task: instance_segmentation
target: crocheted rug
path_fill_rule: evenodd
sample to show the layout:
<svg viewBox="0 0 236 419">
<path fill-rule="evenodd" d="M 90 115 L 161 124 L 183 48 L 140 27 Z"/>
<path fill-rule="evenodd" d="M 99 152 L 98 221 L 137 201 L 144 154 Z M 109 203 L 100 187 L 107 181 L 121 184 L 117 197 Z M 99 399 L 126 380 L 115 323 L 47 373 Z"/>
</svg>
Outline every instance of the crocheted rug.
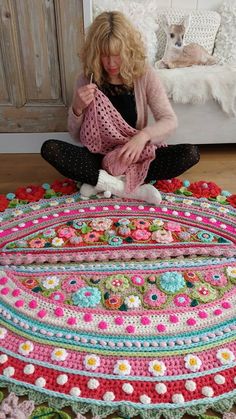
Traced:
<svg viewBox="0 0 236 419">
<path fill-rule="evenodd" d="M 229 411 L 236 399 L 236 342 L 235 338 L 236 270 L 236 209 L 206 200 L 169 194 L 165 195 L 160 207 L 152 207 L 139 202 L 105 199 L 81 201 L 78 193 L 70 197 L 53 198 L 2 212 L 0 236 L 1 260 L 0 278 L 1 322 L 0 333 L 0 385 L 19 394 L 26 394 L 37 403 L 45 402 L 59 409 L 69 405 L 76 414 L 84 415 L 88 411 L 102 419 L 113 413 L 131 417 L 138 415 L 146 419 L 159 418 L 162 414 L 167 418 L 180 419 L 186 412 L 196 416 L 205 412 L 209 407 L 219 412 Z"/>
</svg>

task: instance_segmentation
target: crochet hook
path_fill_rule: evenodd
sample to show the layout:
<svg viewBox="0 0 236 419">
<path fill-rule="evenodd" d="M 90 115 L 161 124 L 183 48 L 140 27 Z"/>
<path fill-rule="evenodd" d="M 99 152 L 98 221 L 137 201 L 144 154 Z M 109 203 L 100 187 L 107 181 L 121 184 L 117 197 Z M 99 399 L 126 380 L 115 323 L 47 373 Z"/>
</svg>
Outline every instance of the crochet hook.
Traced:
<svg viewBox="0 0 236 419">
<path fill-rule="evenodd" d="M 90 85 L 92 83 L 93 79 L 93 73 L 91 73 L 90 80 Z"/>
</svg>

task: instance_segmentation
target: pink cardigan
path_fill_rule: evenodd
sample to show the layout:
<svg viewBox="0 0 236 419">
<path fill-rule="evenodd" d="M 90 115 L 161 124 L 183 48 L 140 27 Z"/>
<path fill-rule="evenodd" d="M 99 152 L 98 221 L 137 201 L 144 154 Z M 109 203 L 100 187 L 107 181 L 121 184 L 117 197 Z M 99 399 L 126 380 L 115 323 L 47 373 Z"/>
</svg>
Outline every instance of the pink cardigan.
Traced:
<svg viewBox="0 0 236 419">
<path fill-rule="evenodd" d="M 156 71 L 151 66 L 150 65 L 144 75 L 134 81 L 134 89 L 137 112 L 137 121 L 136 126 L 137 130 L 143 130 L 149 134 L 151 143 L 152 143 L 158 146 L 164 144 L 170 134 L 177 126 L 177 119 L 166 94 L 164 88 Z M 79 117 L 75 115 L 71 107 L 70 106 L 68 118 L 68 130 L 74 140 L 79 141 L 80 137 L 80 129 L 83 119 L 83 114 Z M 84 76 L 80 76 L 76 82 L 75 89 L 77 89 L 83 85 L 87 84 L 88 80 Z M 156 122 L 151 125 L 147 125 L 148 121 L 148 106 L 149 106 Z"/>
</svg>

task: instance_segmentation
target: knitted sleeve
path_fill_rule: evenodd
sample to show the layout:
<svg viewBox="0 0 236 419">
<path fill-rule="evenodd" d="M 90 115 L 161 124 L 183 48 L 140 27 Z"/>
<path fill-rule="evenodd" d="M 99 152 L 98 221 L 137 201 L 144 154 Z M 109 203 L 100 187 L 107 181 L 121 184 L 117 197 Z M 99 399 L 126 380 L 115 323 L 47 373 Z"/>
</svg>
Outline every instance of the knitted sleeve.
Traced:
<svg viewBox="0 0 236 419">
<path fill-rule="evenodd" d="M 171 133 L 177 126 L 177 118 L 173 110 L 169 100 L 159 77 L 155 70 L 151 66 L 147 72 L 146 81 L 146 90 L 147 102 L 150 108 L 154 118 L 156 122 L 153 125 L 147 126 L 142 130 L 147 132 L 150 137 L 152 143 L 157 145 L 163 143 Z"/>
<path fill-rule="evenodd" d="M 68 130 L 72 138 L 77 141 L 80 141 L 80 129 L 83 119 L 83 113 L 81 116 L 77 116 L 73 111 L 72 106 L 70 106 L 68 113 L 68 117 L 67 124 Z M 88 80 L 82 75 L 80 75 L 76 81 L 75 83 L 74 90 L 73 94 L 75 94 L 76 90 L 80 87 L 88 83 Z"/>
</svg>

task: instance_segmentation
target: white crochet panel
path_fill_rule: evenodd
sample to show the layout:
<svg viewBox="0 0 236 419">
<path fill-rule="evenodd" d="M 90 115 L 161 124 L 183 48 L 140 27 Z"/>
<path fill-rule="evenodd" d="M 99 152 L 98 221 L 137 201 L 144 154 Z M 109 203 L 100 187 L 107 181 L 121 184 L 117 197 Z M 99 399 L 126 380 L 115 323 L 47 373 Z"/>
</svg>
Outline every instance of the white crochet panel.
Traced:
<svg viewBox="0 0 236 419">
<path fill-rule="evenodd" d="M 235 44 L 236 38 L 236 0 L 229 0 L 223 2 L 218 11 L 221 16 L 221 23 L 220 28 L 217 35 L 215 43 L 214 55 L 219 59 L 219 63 L 223 64 L 225 63 L 232 64 L 236 65 L 236 48 Z"/>
<path fill-rule="evenodd" d="M 155 0 L 132 1 L 122 0 L 93 0 L 93 16 L 95 17 L 104 11 L 112 11 L 117 10 L 123 12 L 140 32 L 147 49 L 147 52 L 149 60 L 152 64 L 155 62 L 156 57 L 157 45 L 156 32 L 158 28 L 158 24 L 155 18 L 155 11 L 156 9 Z"/>
<path fill-rule="evenodd" d="M 157 54 L 157 59 L 159 60 L 163 57 L 166 43 L 166 35 L 163 29 L 162 24 L 163 16 L 166 16 L 170 24 L 180 24 L 185 16 L 190 15 L 190 23 L 187 32 L 185 36 L 185 45 L 193 42 L 199 44 L 205 48 L 211 55 L 213 51 L 216 35 L 220 25 L 220 16 L 217 12 L 213 11 L 203 10 L 165 9 L 159 10 L 157 13 L 157 21 L 159 28 L 157 32 L 157 43 L 158 47 Z"/>
</svg>

